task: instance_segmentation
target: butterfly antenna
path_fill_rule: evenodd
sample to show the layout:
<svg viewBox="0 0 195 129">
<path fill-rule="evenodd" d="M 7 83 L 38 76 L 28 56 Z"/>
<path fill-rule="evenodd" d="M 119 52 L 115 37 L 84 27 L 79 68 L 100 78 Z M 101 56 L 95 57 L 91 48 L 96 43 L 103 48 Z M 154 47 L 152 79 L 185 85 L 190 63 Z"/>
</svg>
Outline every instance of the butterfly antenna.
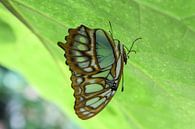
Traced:
<svg viewBox="0 0 195 129">
<path fill-rule="evenodd" d="M 130 49 L 125 48 L 128 50 L 127 54 L 128 56 L 130 52 L 135 52 L 136 54 L 136 51 L 131 49 L 133 48 L 133 45 L 134 47 L 135 42 L 143 38 L 138 38 L 134 40 L 130 48 Z"/>
<path fill-rule="evenodd" d="M 124 90 L 124 74 L 122 74 L 122 85 L 121 92 L 125 91 Z"/>
<path fill-rule="evenodd" d="M 113 37 L 113 31 L 111 22 L 109 21 L 110 30 L 109 31 L 111 35 L 112 39 Z"/>
</svg>

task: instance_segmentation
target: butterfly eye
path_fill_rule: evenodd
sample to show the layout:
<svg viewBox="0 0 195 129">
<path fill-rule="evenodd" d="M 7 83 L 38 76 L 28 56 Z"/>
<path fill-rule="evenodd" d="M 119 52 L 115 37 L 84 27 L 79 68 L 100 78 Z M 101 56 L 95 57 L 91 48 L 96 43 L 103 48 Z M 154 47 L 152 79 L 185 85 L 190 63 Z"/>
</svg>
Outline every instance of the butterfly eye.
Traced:
<svg viewBox="0 0 195 129">
<path fill-rule="evenodd" d="M 117 90 L 117 88 L 116 83 L 113 83 L 113 86 L 110 88 L 115 91 Z"/>
</svg>

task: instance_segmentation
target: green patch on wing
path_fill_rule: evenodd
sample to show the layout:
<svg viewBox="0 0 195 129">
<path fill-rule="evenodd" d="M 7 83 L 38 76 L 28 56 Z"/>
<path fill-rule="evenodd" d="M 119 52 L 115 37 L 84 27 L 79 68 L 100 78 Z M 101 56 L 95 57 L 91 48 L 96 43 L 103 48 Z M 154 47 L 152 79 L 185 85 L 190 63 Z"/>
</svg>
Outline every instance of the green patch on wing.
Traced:
<svg viewBox="0 0 195 129">
<path fill-rule="evenodd" d="M 90 85 L 86 85 L 85 88 L 85 92 L 88 93 L 96 92 L 102 90 L 104 88 L 99 84 L 88 84 Z"/>
<path fill-rule="evenodd" d="M 105 34 L 102 30 L 97 30 L 96 33 L 96 49 L 98 62 L 101 68 L 104 68 L 114 63 L 114 58 L 113 49 L 107 38 Z"/>
<path fill-rule="evenodd" d="M 106 70 L 106 71 L 101 72 L 94 75 L 91 77 L 105 77 L 109 74 L 110 70 Z"/>
</svg>

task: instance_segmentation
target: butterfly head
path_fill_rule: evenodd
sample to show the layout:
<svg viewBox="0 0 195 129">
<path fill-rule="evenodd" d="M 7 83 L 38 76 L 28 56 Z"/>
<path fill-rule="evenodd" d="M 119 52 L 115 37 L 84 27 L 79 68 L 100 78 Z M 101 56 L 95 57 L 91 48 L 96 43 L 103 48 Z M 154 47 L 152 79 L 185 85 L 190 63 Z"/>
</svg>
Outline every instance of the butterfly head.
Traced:
<svg viewBox="0 0 195 129">
<path fill-rule="evenodd" d="M 120 53 L 120 54 L 122 57 L 125 64 L 127 64 L 128 56 L 126 50 L 126 46 L 123 44 L 119 42 L 121 41 L 117 40 L 118 41 L 114 43 L 116 43 L 118 47 L 117 48 Z"/>
<path fill-rule="evenodd" d="M 138 38 L 134 40 L 130 48 L 127 48 L 124 44 L 123 47 L 123 56 L 125 64 L 127 64 L 127 59 L 128 61 L 129 55 L 132 51 L 133 52 L 136 54 L 136 51 L 132 49 L 135 42 L 138 40 L 142 39 L 143 38 Z M 127 52 L 126 53 L 126 51 L 127 51 Z"/>
</svg>

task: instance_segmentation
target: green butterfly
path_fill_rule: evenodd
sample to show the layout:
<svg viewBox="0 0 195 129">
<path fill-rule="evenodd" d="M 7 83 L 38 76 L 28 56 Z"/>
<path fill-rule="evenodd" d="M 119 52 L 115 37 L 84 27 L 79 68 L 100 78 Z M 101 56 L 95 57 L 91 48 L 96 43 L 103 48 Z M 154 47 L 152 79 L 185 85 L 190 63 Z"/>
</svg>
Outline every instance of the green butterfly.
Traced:
<svg viewBox="0 0 195 129">
<path fill-rule="evenodd" d="M 69 65 L 72 75 L 71 77 L 72 85 L 71 85 L 74 90 L 75 104 L 74 109 L 79 118 L 84 119 L 88 119 L 94 116 L 104 108 L 109 102 L 115 93 L 117 89 L 123 73 L 123 67 L 127 62 L 127 55 L 131 52 L 136 52 L 132 48 L 136 40 L 141 38 L 136 39 L 132 44 L 131 48 L 129 50 L 122 44 L 117 40 L 114 39 L 110 31 L 111 35 L 102 29 L 91 29 L 83 25 L 81 25 L 75 29 L 68 29 L 69 35 L 65 37 L 66 43 L 58 42 L 58 44 L 65 52 L 66 64 Z M 112 32 L 112 27 L 110 23 L 111 30 Z M 125 51 L 128 50 L 128 52 Z"/>
</svg>

